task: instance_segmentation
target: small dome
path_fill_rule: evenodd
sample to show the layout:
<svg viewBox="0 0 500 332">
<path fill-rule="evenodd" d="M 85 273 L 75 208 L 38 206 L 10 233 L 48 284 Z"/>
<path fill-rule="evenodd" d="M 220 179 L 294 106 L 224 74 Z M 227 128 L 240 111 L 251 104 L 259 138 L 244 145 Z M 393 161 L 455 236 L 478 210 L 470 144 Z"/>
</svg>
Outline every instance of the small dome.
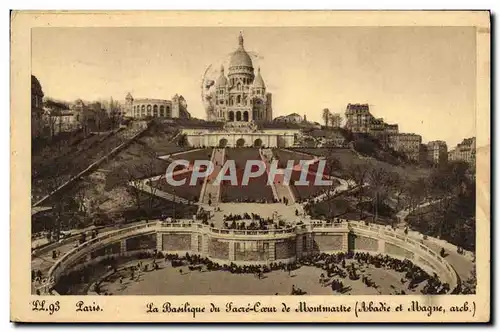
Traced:
<svg viewBox="0 0 500 332">
<path fill-rule="evenodd" d="M 244 42 L 243 37 L 240 32 L 239 39 L 239 46 L 237 50 L 233 53 L 230 59 L 229 70 L 233 67 L 240 67 L 240 66 L 253 68 L 253 64 L 251 59 L 247 52 L 245 51 L 244 46 Z"/>
<path fill-rule="evenodd" d="M 216 87 L 225 87 L 228 83 L 228 81 L 224 73 L 224 68 L 225 67 L 221 66 L 221 69 L 219 78 L 217 80 Z"/>
<path fill-rule="evenodd" d="M 127 100 L 133 100 L 133 98 L 130 92 L 128 94 L 127 92 L 126 99 Z"/>
<path fill-rule="evenodd" d="M 265 84 L 262 77 L 260 73 L 260 68 L 258 68 L 258 72 L 256 77 L 255 77 L 253 85 L 255 86 L 253 87 L 265 88 Z"/>
</svg>

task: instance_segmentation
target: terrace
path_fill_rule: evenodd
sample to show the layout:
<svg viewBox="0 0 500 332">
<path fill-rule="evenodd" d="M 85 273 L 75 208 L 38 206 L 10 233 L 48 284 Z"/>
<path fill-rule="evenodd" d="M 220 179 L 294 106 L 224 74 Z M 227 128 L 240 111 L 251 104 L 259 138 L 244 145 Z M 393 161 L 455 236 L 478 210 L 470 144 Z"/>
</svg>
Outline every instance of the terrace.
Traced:
<svg viewBox="0 0 500 332">
<path fill-rule="evenodd" d="M 158 190 L 177 196 L 184 198 L 189 201 L 196 202 L 200 199 L 199 198 L 203 184 L 203 179 L 199 179 L 194 185 L 190 185 L 192 170 L 191 168 L 182 168 L 182 166 L 176 166 L 172 174 L 173 179 L 176 181 L 186 180 L 184 184 L 179 186 L 173 186 L 167 182 L 164 176 L 155 179 L 151 179 L 151 185 L 153 195 L 157 189 Z M 210 160 L 212 151 L 212 149 L 199 149 L 177 154 L 168 158 L 179 160 L 188 160 L 191 164 L 196 160 Z"/>
</svg>

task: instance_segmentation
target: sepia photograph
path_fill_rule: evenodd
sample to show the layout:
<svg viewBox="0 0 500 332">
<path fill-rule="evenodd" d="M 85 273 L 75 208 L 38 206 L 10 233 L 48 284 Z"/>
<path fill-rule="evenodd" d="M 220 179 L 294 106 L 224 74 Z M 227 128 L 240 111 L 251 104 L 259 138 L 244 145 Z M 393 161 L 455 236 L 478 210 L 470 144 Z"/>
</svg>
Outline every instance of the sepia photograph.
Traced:
<svg viewBox="0 0 500 332">
<path fill-rule="evenodd" d="M 99 24 L 78 25 L 84 14 L 76 14 L 75 26 L 68 26 L 62 13 L 46 20 L 62 18 L 62 24 L 29 26 L 22 82 L 30 75 L 31 117 L 26 114 L 12 128 L 22 140 L 24 169 L 22 173 L 23 219 L 13 213 L 11 224 L 21 224 L 23 240 L 15 249 L 23 252 L 30 241 L 29 268 L 18 269 L 29 284 L 16 285 L 33 301 L 25 310 L 46 312 L 44 319 L 56 319 L 65 299 L 72 299 L 67 306 L 72 313 L 106 311 L 111 322 L 114 308 L 105 301 L 118 304 L 129 296 L 140 296 L 142 313 L 188 313 L 185 319 L 200 317 L 219 306 L 223 313 L 282 311 L 283 296 L 292 301 L 292 311 L 301 313 L 362 312 L 394 311 L 376 297 L 404 302 L 404 313 L 420 313 L 420 319 L 444 320 L 434 312 L 467 311 L 471 321 L 478 305 L 466 296 L 478 296 L 478 287 L 489 287 L 489 128 L 489 66 L 489 12 L 461 13 L 484 25 L 470 24 L 390 24 L 344 25 L 300 25 L 232 24 L 238 20 L 222 24 L 165 26 L 126 24 L 108 26 Z M 197 309 L 196 295 L 224 296 L 231 299 Z M 489 317 L 489 288 L 483 288 L 487 307 L 481 317 Z M 456 304 L 438 305 L 439 300 L 459 297 Z M 322 300 L 309 302 L 309 295 L 320 295 Z M 245 13 L 225 13 L 235 19 Z M 184 14 L 207 19 L 203 13 Z M 478 280 L 478 269 L 482 270 L 483 285 Z M 159 20 L 170 13 L 156 12 Z M 176 295 L 191 299 L 175 302 Z M 479 45 L 487 46 L 479 58 Z M 350 11 L 348 18 L 363 14 Z M 237 301 L 251 295 L 253 300 Z"/>
</svg>

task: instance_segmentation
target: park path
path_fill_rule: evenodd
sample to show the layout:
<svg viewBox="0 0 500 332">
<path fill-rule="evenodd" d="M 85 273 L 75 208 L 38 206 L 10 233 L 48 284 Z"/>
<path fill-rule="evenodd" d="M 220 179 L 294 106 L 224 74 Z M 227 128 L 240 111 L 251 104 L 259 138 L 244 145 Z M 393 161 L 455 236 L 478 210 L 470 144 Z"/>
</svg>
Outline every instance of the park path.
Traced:
<svg viewBox="0 0 500 332">
<path fill-rule="evenodd" d="M 140 185 L 137 185 L 133 183 L 130 183 L 130 185 L 136 187 L 136 188 L 145 192 L 152 195 L 174 202 L 178 203 L 189 204 L 188 200 L 179 196 L 166 192 L 154 187 L 151 186 L 146 182 L 150 179 L 144 179 Z"/>
<path fill-rule="evenodd" d="M 469 277 L 475 263 L 474 260 L 474 253 L 464 250 L 464 254 L 459 254 L 456 246 L 444 240 L 431 237 L 429 237 L 425 240 L 421 241 L 436 252 L 439 252 L 444 247 L 446 256 L 444 259 L 453 266 L 457 273 L 463 281 Z M 399 221 L 397 228 L 402 229 L 408 227 L 406 220 L 410 212 L 410 208 L 405 208 L 397 213 L 396 215 Z M 441 199 L 424 202 L 417 206 L 416 209 L 423 208 L 438 203 Z M 415 231 L 409 231 L 409 234 L 413 234 L 415 237 L 422 238 L 422 234 Z"/>
</svg>

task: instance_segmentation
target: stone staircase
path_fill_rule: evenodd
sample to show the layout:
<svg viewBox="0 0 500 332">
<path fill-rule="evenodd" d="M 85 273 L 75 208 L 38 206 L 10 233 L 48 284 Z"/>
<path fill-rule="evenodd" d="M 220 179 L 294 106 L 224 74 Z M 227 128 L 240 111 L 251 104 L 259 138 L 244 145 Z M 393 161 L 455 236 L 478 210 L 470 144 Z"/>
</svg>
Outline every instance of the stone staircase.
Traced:
<svg viewBox="0 0 500 332">
<path fill-rule="evenodd" d="M 218 148 L 214 148 L 214 152 L 213 152 L 211 160 L 214 166 L 214 170 L 207 180 L 204 184 L 204 188 L 202 197 L 201 202 L 203 204 L 208 204 L 211 199 L 211 206 L 219 204 L 220 198 L 220 185 L 214 184 L 214 181 L 221 169 L 224 162 L 225 149 Z"/>
<path fill-rule="evenodd" d="M 274 196 L 278 200 L 283 201 L 283 198 L 286 198 L 290 204 L 294 204 L 296 201 L 293 193 L 289 185 L 283 184 L 283 175 L 278 173 L 272 186 Z M 271 149 L 265 148 L 267 149 L 261 149 L 261 156 L 268 166 L 270 164 L 273 158 L 273 154 Z"/>
</svg>

